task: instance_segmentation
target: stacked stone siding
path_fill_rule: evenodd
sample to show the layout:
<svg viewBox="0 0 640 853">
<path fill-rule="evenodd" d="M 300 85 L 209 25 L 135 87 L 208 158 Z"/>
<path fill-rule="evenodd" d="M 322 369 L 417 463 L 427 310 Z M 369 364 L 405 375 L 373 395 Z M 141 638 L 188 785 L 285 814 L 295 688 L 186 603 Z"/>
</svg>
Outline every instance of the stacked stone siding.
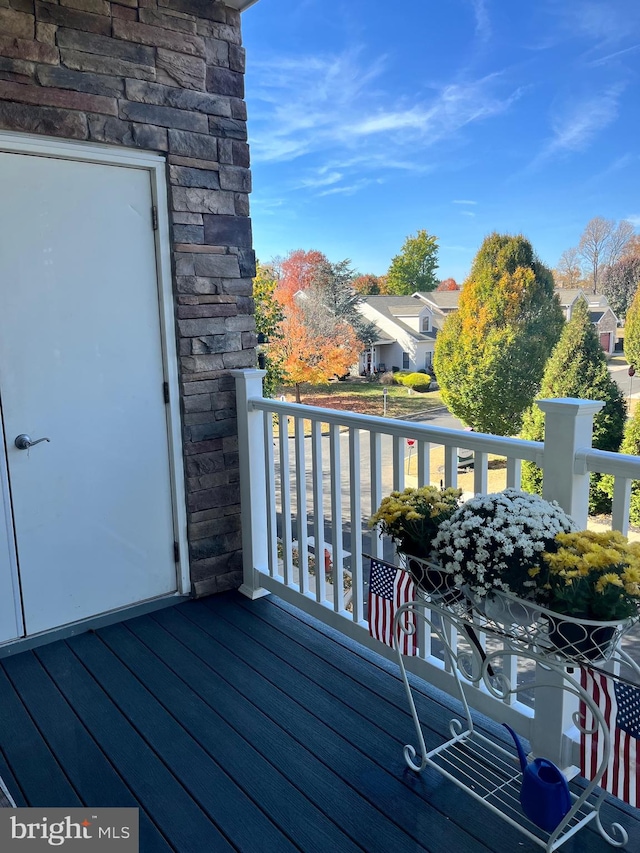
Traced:
<svg viewBox="0 0 640 853">
<path fill-rule="evenodd" d="M 167 156 L 176 318 L 179 351 L 192 583 L 196 595 L 238 586 L 241 580 L 239 493 L 235 396 L 230 369 L 254 366 L 256 342 L 251 283 L 255 272 L 248 199 L 251 186 L 244 97 L 244 60 L 238 12 L 215 0 L 0 0 L 0 129 L 162 152 Z"/>
</svg>

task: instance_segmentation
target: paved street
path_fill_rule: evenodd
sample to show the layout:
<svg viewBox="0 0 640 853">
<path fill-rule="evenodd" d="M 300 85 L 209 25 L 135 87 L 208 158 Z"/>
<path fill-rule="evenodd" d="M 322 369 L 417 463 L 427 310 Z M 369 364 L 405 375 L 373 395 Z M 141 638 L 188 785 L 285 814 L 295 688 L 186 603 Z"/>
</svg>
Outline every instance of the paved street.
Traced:
<svg viewBox="0 0 640 853">
<path fill-rule="evenodd" d="M 624 396 L 628 400 L 630 396 L 636 400 L 640 396 L 640 365 L 638 371 L 634 377 L 629 377 L 628 373 L 629 365 L 622 357 L 618 356 L 609 363 L 609 371 L 612 378 L 616 381 Z"/>
</svg>

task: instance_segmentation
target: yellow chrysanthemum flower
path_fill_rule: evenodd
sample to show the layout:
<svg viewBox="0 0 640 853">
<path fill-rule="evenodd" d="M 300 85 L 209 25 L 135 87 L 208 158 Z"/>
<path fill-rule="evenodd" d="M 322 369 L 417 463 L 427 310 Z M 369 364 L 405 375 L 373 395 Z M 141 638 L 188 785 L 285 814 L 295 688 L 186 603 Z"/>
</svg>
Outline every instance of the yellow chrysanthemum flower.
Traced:
<svg viewBox="0 0 640 853">
<path fill-rule="evenodd" d="M 625 587 L 624 586 L 623 582 L 619 575 L 611 572 L 601 576 L 596 583 L 595 587 L 597 592 L 602 593 L 606 590 L 607 586 Z"/>
</svg>

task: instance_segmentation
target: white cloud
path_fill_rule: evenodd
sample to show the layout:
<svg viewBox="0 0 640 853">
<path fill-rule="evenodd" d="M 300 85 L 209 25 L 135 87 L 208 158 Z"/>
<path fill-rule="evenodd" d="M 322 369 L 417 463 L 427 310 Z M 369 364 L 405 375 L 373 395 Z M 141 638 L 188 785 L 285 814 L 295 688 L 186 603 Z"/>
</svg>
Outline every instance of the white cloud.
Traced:
<svg viewBox="0 0 640 853">
<path fill-rule="evenodd" d="M 555 116 L 552 120 L 553 135 L 531 165 L 536 165 L 552 156 L 586 150 L 599 132 L 615 121 L 618 115 L 618 102 L 623 89 L 623 85 L 614 85 L 602 93 L 589 96 L 581 100 L 573 101 L 565 111 Z"/>
<path fill-rule="evenodd" d="M 463 210 L 459 212 L 461 215 L 471 217 L 475 217 L 476 213 L 471 211 Z"/>
<path fill-rule="evenodd" d="M 477 205 L 477 201 L 473 200 L 470 200 L 462 199 L 460 200 L 453 200 L 452 202 L 453 204 L 466 205 Z"/>
<path fill-rule="evenodd" d="M 282 213 L 282 209 L 285 204 L 285 200 L 282 198 L 265 198 L 257 195 L 252 197 L 251 204 L 251 208 L 259 208 L 262 215 L 275 215 L 276 213 L 280 216 Z"/>
<path fill-rule="evenodd" d="M 631 223 L 636 229 L 640 228 L 640 214 L 632 214 L 625 217 L 625 219 Z"/>
<path fill-rule="evenodd" d="M 333 171 L 326 174 L 321 174 L 326 170 L 319 170 L 319 173 L 317 177 L 310 177 L 301 180 L 298 185 L 301 188 L 307 188 L 311 189 L 315 188 L 319 188 L 332 185 L 340 181 L 343 176 L 341 172 Z"/>
<path fill-rule="evenodd" d="M 387 59 L 383 56 L 366 64 L 362 59 L 362 52 L 358 48 L 339 54 L 273 58 L 254 62 L 254 88 L 248 81 L 253 162 L 282 162 L 314 157 L 326 171 L 340 172 L 345 190 L 338 190 L 339 180 L 329 182 L 318 167 L 310 178 L 301 180 L 297 185 L 308 189 L 330 185 L 334 190 L 347 192 L 359 185 L 355 179 L 381 169 L 395 169 L 424 173 L 436 168 L 426 152 L 440 143 L 458 138 L 466 126 L 503 114 L 522 93 L 499 73 L 469 80 L 429 85 L 410 94 L 401 95 L 385 89 L 381 82 Z"/>
<path fill-rule="evenodd" d="M 615 59 L 618 59 L 630 53 L 634 53 L 640 50 L 640 44 L 636 44 L 629 47 L 615 51 L 597 59 L 593 60 L 588 63 L 591 67 L 595 67 L 604 65 Z"/>
<path fill-rule="evenodd" d="M 323 191 L 318 194 L 321 196 L 326 196 L 339 194 L 346 195 L 353 195 L 358 191 L 374 182 L 373 179 L 369 179 L 363 178 L 349 185 L 331 188 Z"/>
<path fill-rule="evenodd" d="M 492 35 L 492 30 L 488 12 L 486 6 L 485 0 L 471 0 L 474 9 L 475 21 L 475 33 L 480 42 L 485 43 L 489 41 Z"/>
</svg>

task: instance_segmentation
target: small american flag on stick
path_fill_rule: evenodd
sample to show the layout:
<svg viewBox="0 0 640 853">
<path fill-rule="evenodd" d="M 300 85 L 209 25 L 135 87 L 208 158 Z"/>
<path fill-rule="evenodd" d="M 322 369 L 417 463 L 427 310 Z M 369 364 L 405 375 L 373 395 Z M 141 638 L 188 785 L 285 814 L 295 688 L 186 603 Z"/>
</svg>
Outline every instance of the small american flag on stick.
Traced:
<svg viewBox="0 0 640 853">
<path fill-rule="evenodd" d="M 377 559 L 371 559 L 368 607 L 370 635 L 393 648 L 394 617 L 399 607 L 415 598 L 415 585 L 409 572 Z M 404 655 L 415 655 L 417 652 L 415 616 L 407 611 L 402 618 L 404 627 L 412 632 L 408 633 L 398 625 L 396 639 L 399 648 Z"/>
<path fill-rule="evenodd" d="M 635 807 L 640 806 L 640 763 L 639 758 L 640 734 L 640 688 L 620 681 L 605 674 L 583 667 L 581 671 L 581 685 L 592 698 L 602 713 L 609 729 L 611 741 L 609 760 L 604 774 L 599 784 L 605 790 Z M 594 716 L 585 702 L 580 703 L 581 725 L 585 726 L 586 732 L 581 732 L 580 751 L 580 771 L 585 778 L 591 779 L 595 776 L 604 756 L 603 734 L 597 727 L 592 735 L 588 731 L 594 728 Z"/>
</svg>

